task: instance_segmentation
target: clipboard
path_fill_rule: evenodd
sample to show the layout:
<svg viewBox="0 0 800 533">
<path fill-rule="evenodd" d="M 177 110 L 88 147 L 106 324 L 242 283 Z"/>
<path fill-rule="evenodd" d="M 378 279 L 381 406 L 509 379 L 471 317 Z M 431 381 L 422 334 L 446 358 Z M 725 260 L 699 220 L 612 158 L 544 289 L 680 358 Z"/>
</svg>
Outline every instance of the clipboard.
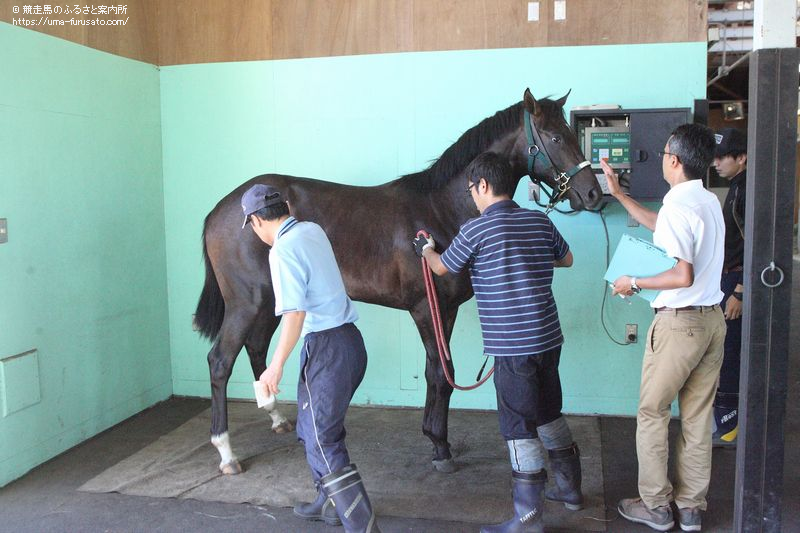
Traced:
<svg viewBox="0 0 800 533">
<path fill-rule="evenodd" d="M 649 277 L 673 268 L 677 263 L 677 259 L 667 256 L 664 250 L 650 242 L 627 234 L 623 234 L 608 267 L 604 277 L 606 281 L 613 283 L 616 279 L 623 275 L 639 277 Z M 643 289 L 637 294 L 651 303 L 658 295 L 660 291 L 650 289 Z"/>
</svg>

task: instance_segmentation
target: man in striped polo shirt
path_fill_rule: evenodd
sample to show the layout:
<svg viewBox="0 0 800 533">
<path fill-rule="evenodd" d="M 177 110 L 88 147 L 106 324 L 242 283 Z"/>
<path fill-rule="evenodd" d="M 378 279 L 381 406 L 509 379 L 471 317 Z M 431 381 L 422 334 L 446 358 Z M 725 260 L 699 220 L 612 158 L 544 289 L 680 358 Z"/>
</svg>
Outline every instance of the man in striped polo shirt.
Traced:
<svg viewBox="0 0 800 533">
<path fill-rule="evenodd" d="M 515 516 L 503 524 L 485 527 L 480 531 L 490 533 L 542 532 L 542 514 L 546 478 L 544 449 L 548 450 L 556 483 L 546 498 L 564 503 L 571 510 L 581 509 L 583 501 L 580 489 L 581 473 L 578 449 L 562 413 L 562 393 L 558 367 L 563 338 L 555 301 L 551 288 L 554 267 L 571 267 L 574 258 L 566 242 L 545 213 L 521 208 L 512 199 L 514 181 L 509 163 L 496 153 L 487 152 L 478 156 L 466 169 L 467 192 L 482 215 L 466 222 L 443 255 L 436 252 L 433 238 L 418 237 L 414 242 L 417 253 L 425 257 L 435 274 L 457 273 L 468 267 L 477 301 L 485 353 L 494 357 L 494 375 L 501 432 L 509 447 L 512 470 L 512 481 Z"/>
</svg>

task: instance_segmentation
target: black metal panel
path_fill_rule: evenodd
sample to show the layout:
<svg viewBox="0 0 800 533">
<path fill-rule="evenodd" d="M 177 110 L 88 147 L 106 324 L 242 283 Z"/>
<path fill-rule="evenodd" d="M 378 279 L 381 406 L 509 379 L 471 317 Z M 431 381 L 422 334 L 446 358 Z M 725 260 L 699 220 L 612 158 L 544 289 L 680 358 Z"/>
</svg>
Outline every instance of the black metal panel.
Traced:
<svg viewBox="0 0 800 533">
<path fill-rule="evenodd" d="M 570 112 L 570 124 L 582 141 L 584 129 L 593 117 L 614 120 L 622 120 L 629 119 L 631 135 L 631 169 L 629 177 L 630 184 L 629 195 L 640 201 L 661 201 L 670 187 L 663 178 L 661 159 L 657 157 L 656 152 L 662 150 L 672 131 L 679 125 L 690 122 L 691 112 L 689 108 L 654 108 L 650 109 L 574 110 Z"/>
<path fill-rule="evenodd" d="M 754 51 L 750 60 L 748 158 L 744 280 L 745 284 L 742 335 L 739 430 L 738 436 L 734 528 L 738 532 L 780 532 L 784 445 L 783 424 L 787 386 L 786 378 L 789 344 L 788 334 L 791 296 L 793 206 L 795 195 L 796 123 L 799 49 L 769 49 Z M 783 272 L 784 281 L 773 289 L 762 283 L 762 274 L 772 263 Z M 776 271 L 767 270 L 763 277 L 768 284 L 778 282 Z"/>
<path fill-rule="evenodd" d="M 644 200 L 660 201 L 669 190 L 669 185 L 663 178 L 662 159 L 656 156 L 656 152 L 663 150 L 671 133 L 677 126 L 689 122 L 689 109 L 681 109 L 638 112 L 631 114 L 631 144 L 632 160 L 630 196 L 634 198 Z"/>
</svg>

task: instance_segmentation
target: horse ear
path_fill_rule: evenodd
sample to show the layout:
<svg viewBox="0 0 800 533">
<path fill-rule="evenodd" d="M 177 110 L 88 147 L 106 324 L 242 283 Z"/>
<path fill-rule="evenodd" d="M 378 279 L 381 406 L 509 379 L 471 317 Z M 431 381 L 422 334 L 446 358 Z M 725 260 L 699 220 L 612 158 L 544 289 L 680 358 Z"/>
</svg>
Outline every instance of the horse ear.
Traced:
<svg viewBox="0 0 800 533">
<path fill-rule="evenodd" d="M 532 94 L 529 88 L 526 88 L 523 99 L 525 107 L 531 114 L 536 115 L 540 115 L 540 110 L 538 104 L 536 100 Z"/>
<path fill-rule="evenodd" d="M 571 91 L 571 88 L 563 97 L 559 98 L 556 102 L 559 106 L 563 108 Z"/>
</svg>

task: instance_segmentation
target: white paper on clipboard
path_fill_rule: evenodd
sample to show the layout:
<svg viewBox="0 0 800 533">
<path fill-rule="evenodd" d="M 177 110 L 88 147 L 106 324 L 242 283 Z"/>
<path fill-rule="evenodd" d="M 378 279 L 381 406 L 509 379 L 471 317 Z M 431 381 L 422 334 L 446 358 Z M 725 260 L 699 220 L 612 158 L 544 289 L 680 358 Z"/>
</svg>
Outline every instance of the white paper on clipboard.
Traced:
<svg viewBox="0 0 800 533">
<path fill-rule="evenodd" d="M 650 242 L 627 234 L 623 234 L 604 277 L 606 281 L 613 282 L 621 276 L 626 275 L 637 277 L 648 277 L 656 275 L 672 268 L 677 263 L 677 259 L 667 256 L 664 250 Z M 660 291 L 643 289 L 637 295 L 650 302 L 656 298 Z"/>
</svg>

